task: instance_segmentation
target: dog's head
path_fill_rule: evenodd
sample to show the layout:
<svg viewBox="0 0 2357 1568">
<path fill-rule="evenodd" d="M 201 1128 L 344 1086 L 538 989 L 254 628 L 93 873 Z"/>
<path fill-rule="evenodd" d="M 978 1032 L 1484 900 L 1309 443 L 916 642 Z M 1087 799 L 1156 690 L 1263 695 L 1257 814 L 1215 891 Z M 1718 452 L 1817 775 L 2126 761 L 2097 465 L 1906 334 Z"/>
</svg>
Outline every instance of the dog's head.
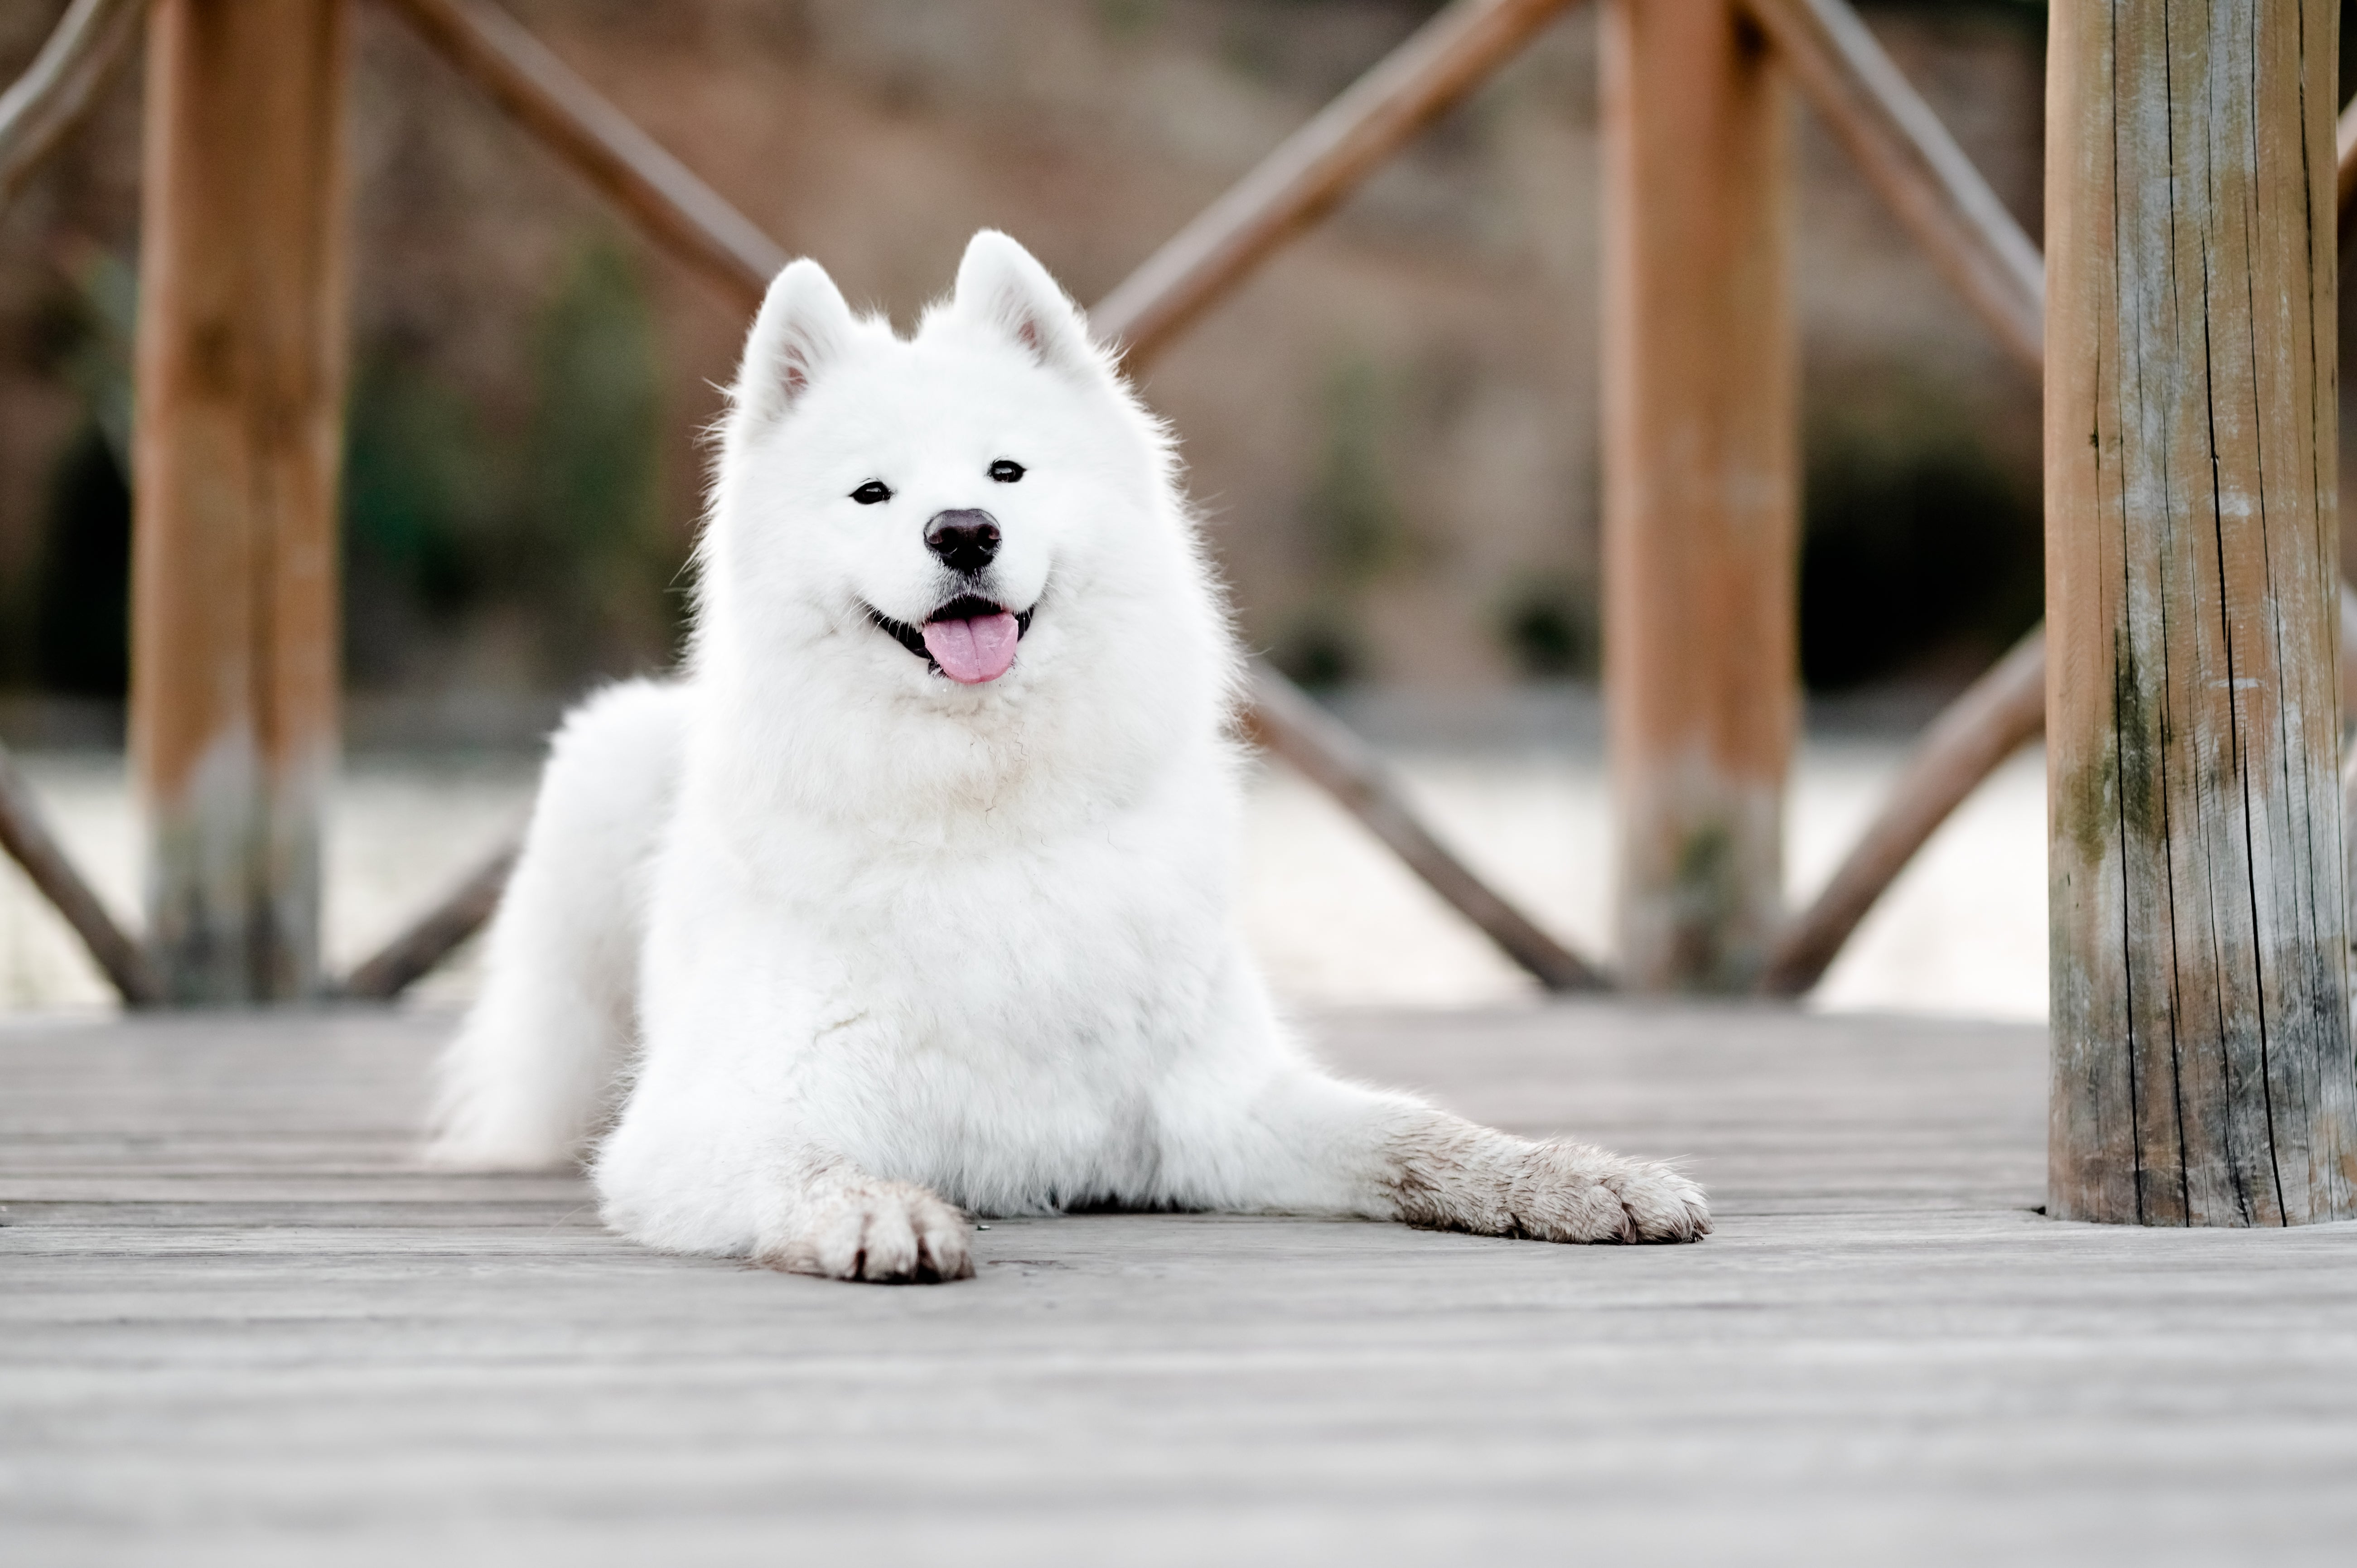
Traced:
<svg viewBox="0 0 2357 1568">
<path fill-rule="evenodd" d="M 952 293 L 904 340 L 879 318 L 856 317 L 823 267 L 798 260 L 775 279 L 749 338 L 724 437 L 719 495 L 704 559 L 704 609 L 775 657 L 823 656 L 832 683 L 973 715 L 1067 667 L 1115 659 L 1175 637 L 1164 653 L 1219 664 L 1217 621 L 1173 482 L 1173 459 L 1160 425 L 1137 404 L 1076 307 L 1033 257 L 1006 235 L 984 231 L 968 245 Z"/>
</svg>

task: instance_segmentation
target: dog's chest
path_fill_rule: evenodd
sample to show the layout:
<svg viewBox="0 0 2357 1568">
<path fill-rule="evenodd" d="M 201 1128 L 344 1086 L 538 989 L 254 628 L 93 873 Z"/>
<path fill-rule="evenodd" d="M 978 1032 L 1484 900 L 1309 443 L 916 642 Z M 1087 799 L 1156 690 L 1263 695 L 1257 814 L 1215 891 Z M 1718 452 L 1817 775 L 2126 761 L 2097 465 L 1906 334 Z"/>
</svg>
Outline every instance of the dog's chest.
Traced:
<svg viewBox="0 0 2357 1568">
<path fill-rule="evenodd" d="M 1147 1188 L 1155 1159 L 1156 1096 L 1175 1063 L 1204 1039 L 1228 940 L 1216 868 L 1122 843 L 1082 843 L 940 865 L 912 859 L 877 871 L 835 904 L 815 936 L 814 1012 L 802 1091 L 826 1112 L 871 1167 L 930 1183 L 985 1209 L 1018 1211 Z"/>
</svg>

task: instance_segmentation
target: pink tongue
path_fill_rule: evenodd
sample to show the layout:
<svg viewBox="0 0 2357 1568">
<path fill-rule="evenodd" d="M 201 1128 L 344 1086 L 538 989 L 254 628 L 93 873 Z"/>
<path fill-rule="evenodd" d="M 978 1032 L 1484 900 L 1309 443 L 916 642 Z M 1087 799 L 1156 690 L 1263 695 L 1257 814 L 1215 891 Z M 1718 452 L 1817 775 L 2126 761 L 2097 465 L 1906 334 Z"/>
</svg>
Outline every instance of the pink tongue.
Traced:
<svg viewBox="0 0 2357 1568">
<path fill-rule="evenodd" d="M 975 684 L 990 682 L 1003 675 L 1014 662 L 1020 631 L 1014 615 L 1002 612 L 973 618 L 928 621 L 922 628 L 922 637 L 929 653 L 945 674 L 960 683 Z"/>
</svg>

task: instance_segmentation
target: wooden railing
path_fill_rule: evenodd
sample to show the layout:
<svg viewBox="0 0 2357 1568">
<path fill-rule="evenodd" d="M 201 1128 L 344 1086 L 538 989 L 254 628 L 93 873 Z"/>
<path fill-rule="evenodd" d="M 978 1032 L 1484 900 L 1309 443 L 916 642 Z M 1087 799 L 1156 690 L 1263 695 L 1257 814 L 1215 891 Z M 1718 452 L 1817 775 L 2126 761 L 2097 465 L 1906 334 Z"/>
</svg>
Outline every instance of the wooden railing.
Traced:
<svg viewBox="0 0 2357 1568">
<path fill-rule="evenodd" d="M 2027 370 L 2043 368 L 2044 271 L 2039 251 L 1843 0 L 1652 0 L 1643 38 L 1631 26 L 1633 0 L 1613 0 L 1612 39 L 1628 71 L 1688 70 L 1706 96 L 1742 79 L 1755 48 L 1797 85 L 1933 265 Z M 1510 60 L 1573 0 L 1457 0 L 1290 138 L 1139 267 L 1091 312 L 1095 328 L 1136 368 L 1166 349 L 1424 129 Z M 385 0 L 451 65 L 737 309 L 750 309 L 786 253 L 488 0 Z M 1813 986 L 1865 914 L 1943 819 L 2044 721 L 2043 641 L 2033 635 L 1932 724 L 1877 818 L 1826 886 L 1738 970 L 1738 983 L 1772 995 L 1796 995 Z M 1550 990 L 1597 988 L 1606 977 L 1466 867 L 1418 819 L 1367 750 L 1275 672 L 1262 669 L 1246 724 L 1262 743 L 1327 790 L 1442 897 Z M 77 0 L 33 70 L 0 102 L 0 193 L 62 134 L 128 39 L 144 0 Z M 63 911 L 128 1003 L 149 1004 L 168 993 L 146 951 L 122 932 L 42 831 L 31 796 L 0 771 L 0 836 Z M 515 851 L 510 843 L 464 879 L 458 888 L 332 988 L 355 996 L 389 997 L 428 971 L 488 918 Z M 1652 124 L 1608 102 L 1607 147 L 1657 157 Z M 1657 987 L 1729 983 L 1672 960 L 1639 977 Z M 2344 219 L 2357 188 L 2357 134 L 2342 125 L 2339 189 Z M 1673 802 L 1648 832 L 1674 836 L 1711 827 Z M 1789 625 L 1763 678 L 1791 683 Z M 1780 864 L 1773 812 L 1744 831 L 1767 835 L 1765 866 Z M 1695 38 L 1733 64 L 1642 53 L 1695 48 Z M 1663 114 L 1718 113 L 1708 97 L 1658 106 Z M 1695 691 L 1701 718 L 1737 699 L 1723 691 Z M 1681 42 L 1655 25 L 1683 10 L 1692 36 Z M 1762 752 L 1780 790 L 1786 741 Z M 1674 894 L 1640 876 L 1627 901 Z M 1785 200 L 1781 166 L 1759 199 Z M 1634 590 L 1609 613 L 1642 616 Z M 1790 594 L 1759 613 L 1790 618 Z M 1695 623 L 1678 635 L 1707 640 L 1716 628 Z M 1759 650 L 1739 644 L 1722 651 L 1738 663 Z M 1772 343 L 1760 373 L 1777 374 Z M 1712 22 L 1732 4 L 1741 21 Z"/>
</svg>

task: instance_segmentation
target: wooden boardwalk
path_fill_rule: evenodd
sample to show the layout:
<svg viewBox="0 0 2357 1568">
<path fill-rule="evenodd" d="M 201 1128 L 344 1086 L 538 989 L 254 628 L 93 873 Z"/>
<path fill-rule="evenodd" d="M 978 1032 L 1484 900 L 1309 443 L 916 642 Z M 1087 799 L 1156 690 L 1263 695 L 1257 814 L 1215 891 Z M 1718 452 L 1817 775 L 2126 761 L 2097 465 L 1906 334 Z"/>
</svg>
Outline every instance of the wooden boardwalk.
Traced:
<svg viewBox="0 0 2357 1568">
<path fill-rule="evenodd" d="M 2357 1559 L 2357 1226 L 2271 1233 L 2131 1231 L 2042 1219 L 2043 1036 L 2028 1028 L 1587 1004 L 1501 1015 L 1334 1017 L 1318 1025 L 1335 1060 L 1519 1130 L 1573 1130 L 1640 1154 L 1686 1155 L 1715 1193 L 1719 1232 L 1693 1249 L 1574 1249 L 1290 1219 L 1109 1215 L 992 1225 L 975 1283 L 935 1290 L 852 1287 L 647 1253 L 602 1234 L 573 1179 L 439 1176 L 410 1163 L 424 1061 L 444 1021 L 354 1014 L 5 1026 L 0 1051 L 0 1559 L 11 1563 L 1347 1563 L 1524 1561 L 2345 1564 Z"/>
</svg>

